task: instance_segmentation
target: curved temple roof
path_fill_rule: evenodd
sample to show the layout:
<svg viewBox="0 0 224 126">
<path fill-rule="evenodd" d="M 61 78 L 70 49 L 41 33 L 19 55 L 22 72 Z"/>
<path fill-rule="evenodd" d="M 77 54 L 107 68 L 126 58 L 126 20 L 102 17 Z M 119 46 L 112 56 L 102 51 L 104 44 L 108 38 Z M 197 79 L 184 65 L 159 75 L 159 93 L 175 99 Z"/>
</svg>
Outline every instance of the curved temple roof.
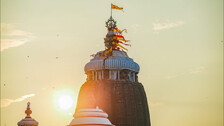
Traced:
<svg viewBox="0 0 224 126">
<path fill-rule="evenodd" d="M 115 70 L 123 69 L 127 69 L 138 73 L 140 68 L 139 65 L 130 58 L 128 56 L 125 52 L 118 50 L 113 50 L 112 53 L 112 55 L 108 57 L 104 56 L 104 57 L 99 56 L 104 52 L 102 51 L 98 52 L 95 56 L 90 62 L 86 64 L 84 69 L 86 73 L 89 71 L 97 70 L 110 69 L 117 69 Z"/>
<path fill-rule="evenodd" d="M 20 126 L 38 126 L 38 122 L 34 119 L 32 119 L 30 115 L 32 112 L 30 109 L 30 102 L 27 103 L 27 108 L 25 112 L 26 113 L 26 117 L 19 122 L 18 123 L 17 125 Z"/>
<path fill-rule="evenodd" d="M 77 111 L 74 115 L 74 119 L 71 122 L 69 126 L 79 126 L 81 125 L 86 126 L 90 125 L 95 126 L 115 126 L 113 125 L 112 125 L 110 121 L 107 119 L 108 115 L 109 114 L 107 114 L 102 110 L 97 107 L 95 108 L 97 109 L 81 109 Z"/>
</svg>

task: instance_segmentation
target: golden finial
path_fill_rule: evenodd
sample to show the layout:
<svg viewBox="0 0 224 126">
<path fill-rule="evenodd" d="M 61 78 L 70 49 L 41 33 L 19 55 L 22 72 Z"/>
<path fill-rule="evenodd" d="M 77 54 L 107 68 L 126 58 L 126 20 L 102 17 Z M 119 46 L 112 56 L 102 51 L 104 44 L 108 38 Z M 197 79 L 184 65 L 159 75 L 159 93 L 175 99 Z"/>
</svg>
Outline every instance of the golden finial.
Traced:
<svg viewBox="0 0 224 126">
<path fill-rule="evenodd" d="M 27 108 L 25 112 L 27 114 L 26 118 L 30 118 L 30 114 L 33 112 L 30 110 L 30 102 L 27 103 Z"/>
</svg>

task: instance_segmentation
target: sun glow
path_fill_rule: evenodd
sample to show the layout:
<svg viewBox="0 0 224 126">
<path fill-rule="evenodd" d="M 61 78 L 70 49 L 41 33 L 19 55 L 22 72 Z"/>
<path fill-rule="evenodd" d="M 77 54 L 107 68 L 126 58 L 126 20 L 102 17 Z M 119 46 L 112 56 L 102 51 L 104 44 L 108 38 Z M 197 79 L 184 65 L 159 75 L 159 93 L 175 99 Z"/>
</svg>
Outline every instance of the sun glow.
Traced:
<svg viewBox="0 0 224 126">
<path fill-rule="evenodd" d="M 73 108 L 74 104 L 74 98 L 69 94 L 63 94 L 59 96 L 57 102 L 58 105 L 60 109 L 64 110 L 68 110 Z"/>
</svg>

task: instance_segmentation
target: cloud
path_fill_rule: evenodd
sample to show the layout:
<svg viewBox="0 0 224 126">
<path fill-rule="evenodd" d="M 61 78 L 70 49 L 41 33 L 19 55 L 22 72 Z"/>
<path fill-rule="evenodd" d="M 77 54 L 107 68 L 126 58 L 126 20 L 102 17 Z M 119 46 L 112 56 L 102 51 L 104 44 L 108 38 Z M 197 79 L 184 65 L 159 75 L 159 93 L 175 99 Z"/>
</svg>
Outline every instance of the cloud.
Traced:
<svg viewBox="0 0 224 126">
<path fill-rule="evenodd" d="M 156 107 L 161 106 L 165 103 L 161 102 L 148 102 L 149 106 L 152 107 Z"/>
<path fill-rule="evenodd" d="M 169 29 L 183 25 L 185 23 L 182 21 L 170 22 L 168 19 L 166 22 L 160 23 L 162 22 L 157 23 L 153 23 L 153 30 L 158 32 L 159 31 Z"/>
<path fill-rule="evenodd" d="M 34 35 L 33 37 L 32 33 L 20 30 L 15 28 L 15 26 L 10 24 L 5 23 L 1 23 L 1 51 L 2 51 L 9 48 L 14 47 L 16 47 L 24 44 L 34 38 Z"/>
<path fill-rule="evenodd" d="M 32 97 L 36 95 L 34 94 L 27 94 L 29 95 L 25 95 L 19 98 L 15 99 L 1 99 L 1 108 L 6 107 L 7 107 L 11 104 L 16 102 L 20 102 L 30 97 Z"/>
<path fill-rule="evenodd" d="M 204 69 L 204 67 L 202 66 L 199 67 L 190 71 L 189 73 L 192 74 L 197 74 L 203 71 Z"/>
<path fill-rule="evenodd" d="M 185 73 L 180 73 L 178 74 L 170 75 L 165 78 L 170 79 L 176 78 L 180 76 L 187 74 Z"/>
<path fill-rule="evenodd" d="M 171 79 L 176 78 L 180 76 L 182 76 L 188 74 L 196 74 L 200 73 L 205 69 L 204 66 L 201 66 L 190 70 L 189 71 L 177 74 L 167 76 L 166 79 Z"/>
</svg>

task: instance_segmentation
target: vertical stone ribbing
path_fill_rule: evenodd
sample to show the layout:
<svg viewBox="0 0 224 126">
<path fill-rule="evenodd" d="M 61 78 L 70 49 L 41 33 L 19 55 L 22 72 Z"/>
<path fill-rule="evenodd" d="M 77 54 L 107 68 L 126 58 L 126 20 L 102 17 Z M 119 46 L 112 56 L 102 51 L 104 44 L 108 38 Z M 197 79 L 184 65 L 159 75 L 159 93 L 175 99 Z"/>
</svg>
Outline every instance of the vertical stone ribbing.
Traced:
<svg viewBox="0 0 224 126">
<path fill-rule="evenodd" d="M 106 80 L 102 80 L 100 81 L 88 81 L 81 87 L 80 91 L 76 111 L 77 109 L 90 108 L 94 108 L 98 106 L 104 110 L 109 115 L 109 119 L 114 125 L 119 126 L 150 126 L 149 112 L 147 100 L 145 92 L 142 83 L 120 80 L 122 81 Z"/>
</svg>

